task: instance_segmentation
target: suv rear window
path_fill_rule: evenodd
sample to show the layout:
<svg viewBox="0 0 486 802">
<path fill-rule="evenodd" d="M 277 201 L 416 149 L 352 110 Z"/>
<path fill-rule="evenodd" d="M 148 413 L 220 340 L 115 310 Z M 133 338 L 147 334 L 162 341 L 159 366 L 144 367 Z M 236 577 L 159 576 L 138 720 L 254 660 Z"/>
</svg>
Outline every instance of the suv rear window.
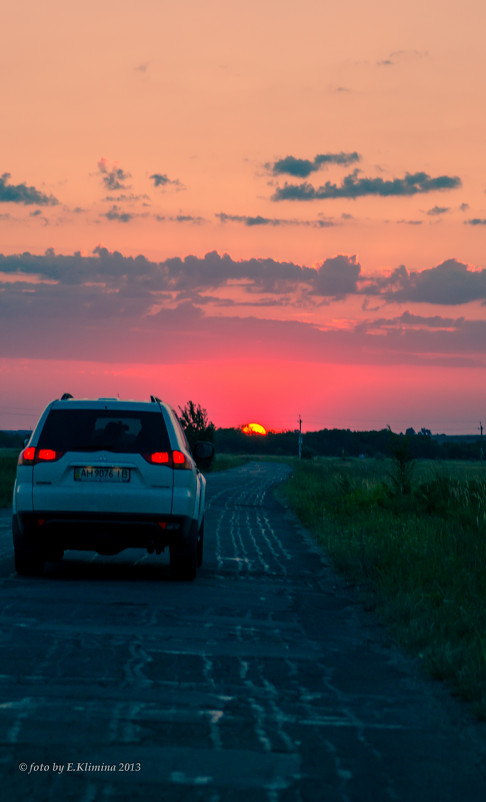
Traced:
<svg viewBox="0 0 486 802">
<path fill-rule="evenodd" d="M 168 451 L 170 447 L 169 439 L 164 420 L 160 412 L 114 410 L 52 409 L 49 414 L 40 436 L 39 447 L 62 451 L 89 451 L 106 450 L 123 453 L 150 453 L 160 451 Z"/>
</svg>

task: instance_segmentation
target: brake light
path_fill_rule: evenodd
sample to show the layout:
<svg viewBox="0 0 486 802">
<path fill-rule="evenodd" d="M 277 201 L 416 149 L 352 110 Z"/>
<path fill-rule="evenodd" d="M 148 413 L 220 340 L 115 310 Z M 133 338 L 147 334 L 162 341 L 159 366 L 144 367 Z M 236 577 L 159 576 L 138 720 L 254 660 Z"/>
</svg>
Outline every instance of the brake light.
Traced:
<svg viewBox="0 0 486 802">
<path fill-rule="evenodd" d="M 186 462 L 186 458 L 184 453 L 177 450 L 173 452 L 173 459 L 174 467 L 176 468 L 180 468 L 184 467 Z"/>
<path fill-rule="evenodd" d="M 148 462 L 152 464 L 163 465 L 170 465 L 170 456 L 169 452 L 156 452 L 151 454 L 144 454 L 143 456 Z"/>
<path fill-rule="evenodd" d="M 61 452 L 57 452 L 51 449 L 39 449 L 37 455 L 36 461 L 54 461 L 61 456 Z"/>
<path fill-rule="evenodd" d="M 191 470 L 192 466 L 190 459 L 181 451 L 176 450 L 171 452 L 158 452 L 142 454 L 144 459 L 151 464 L 156 465 L 161 465 L 175 469 L 186 469 Z"/>
<path fill-rule="evenodd" d="M 20 453 L 18 461 L 18 465 L 33 465 L 35 457 L 35 451 L 36 451 L 35 447 L 27 447 Z"/>
<path fill-rule="evenodd" d="M 34 465 L 40 462 L 52 462 L 61 458 L 65 452 L 60 451 L 56 451 L 52 449 L 39 449 L 35 447 L 26 447 L 21 453 L 18 461 L 18 465 Z"/>
</svg>

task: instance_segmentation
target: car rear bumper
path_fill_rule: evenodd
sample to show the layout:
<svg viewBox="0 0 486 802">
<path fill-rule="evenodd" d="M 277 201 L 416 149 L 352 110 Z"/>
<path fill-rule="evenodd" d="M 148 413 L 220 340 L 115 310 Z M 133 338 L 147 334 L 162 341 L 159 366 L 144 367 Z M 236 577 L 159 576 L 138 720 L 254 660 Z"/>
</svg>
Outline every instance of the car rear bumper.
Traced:
<svg viewBox="0 0 486 802">
<path fill-rule="evenodd" d="M 176 546 L 183 549 L 193 535 L 193 519 L 186 516 L 121 515 L 114 513 L 51 513 L 46 511 L 21 515 L 17 516 L 17 526 L 13 527 L 14 548 L 45 555 L 57 555 L 66 550 L 96 551 L 101 554 L 116 554 L 127 548 L 140 548 L 159 553 L 167 547 Z"/>
</svg>

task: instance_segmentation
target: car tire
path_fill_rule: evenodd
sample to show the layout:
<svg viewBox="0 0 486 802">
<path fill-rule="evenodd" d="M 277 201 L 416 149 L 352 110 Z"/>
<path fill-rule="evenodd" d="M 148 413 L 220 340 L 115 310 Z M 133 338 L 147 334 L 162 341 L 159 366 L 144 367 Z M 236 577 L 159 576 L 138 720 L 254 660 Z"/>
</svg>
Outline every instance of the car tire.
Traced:
<svg viewBox="0 0 486 802">
<path fill-rule="evenodd" d="M 196 578 L 197 570 L 198 549 L 197 534 L 197 520 L 191 527 L 187 545 L 184 551 L 177 550 L 177 546 L 170 547 L 170 570 L 172 578 L 176 580 L 187 581 L 192 581 Z"/>
<path fill-rule="evenodd" d="M 24 576 L 39 576 L 43 574 L 44 568 L 44 560 L 40 555 L 27 552 L 16 548 L 14 551 L 14 555 L 15 569 L 18 574 Z"/>
<path fill-rule="evenodd" d="M 197 557 L 195 549 L 193 554 L 170 554 L 170 571 L 173 579 L 179 581 L 192 581 L 196 578 L 197 570 Z"/>
<path fill-rule="evenodd" d="M 201 524 L 199 529 L 197 545 L 197 567 L 201 567 L 203 562 L 204 538 L 204 517 Z"/>
</svg>

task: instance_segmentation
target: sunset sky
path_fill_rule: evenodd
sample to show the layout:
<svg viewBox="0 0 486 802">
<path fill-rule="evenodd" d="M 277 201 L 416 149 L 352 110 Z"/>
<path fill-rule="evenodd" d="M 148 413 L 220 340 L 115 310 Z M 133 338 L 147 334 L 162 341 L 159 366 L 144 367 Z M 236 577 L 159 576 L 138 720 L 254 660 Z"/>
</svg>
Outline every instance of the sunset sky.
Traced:
<svg viewBox="0 0 486 802">
<path fill-rule="evenodd" d="M 191 399 L 205 407 L 216 426 L 236 426 L 255 420 L 269 429 L 295 429 L 301 415 L 304 430 L 334 428 L 403 430 L 410 426 L 448 433 L 474 433 L 486 418 L 486 47 L 486 6 L 482 0 L 408 0 L 341 0 L 340 4 L 317 0 L 83 0 L 12 1 L 3 3 L 0 71 L 0 428 L 31 428 L 47 402 L 67 391 L 77 396 L 161 397 L 176 408 Z"/>
</svg>

